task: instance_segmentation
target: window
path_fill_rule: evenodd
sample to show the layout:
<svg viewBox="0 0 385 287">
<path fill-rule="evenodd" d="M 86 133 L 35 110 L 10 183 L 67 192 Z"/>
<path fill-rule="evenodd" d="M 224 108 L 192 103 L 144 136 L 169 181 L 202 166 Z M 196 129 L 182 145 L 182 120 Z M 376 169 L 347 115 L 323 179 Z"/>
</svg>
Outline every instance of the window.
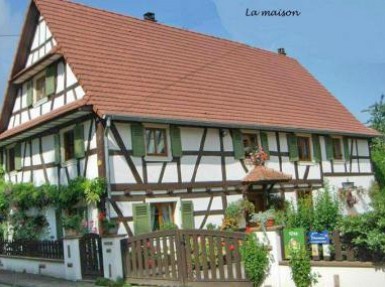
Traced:
<svg viewBox="0 0 385 287">
<path fill-rule="evenodd" d="M 146 154 L 152 156 L 167 156 L 167 144 L 166 133 L 166 129 L 156 128 L 147 128 L 145 129 L 146 149 Z"/>
<path fill-rule="evenodd" d="M 248 157 L 250 153 L 254 150 L 255 150 L 258 145 L 258 138 L 256 134 L 244 134 L 242 135 L 243 141 L 243 145 L 244 149 L 245 157 Z"/>
<path fill-rule="evenodd" d="M 337 138 L 332 138 L 333 156 L 334 159 L 338 160 L 342 160 L 343 158 L 342 152 L 341 139 Z"/>
<path fill-rule="evenodd" d="M 70 131 L 64 132 L 63 136 L 64 150 L 64 160 L 67 161 L 71 159 L 75 158 L 75 146 L 74 142 L 75 140 L 74 135 L 74 131 L 72 130 L 68 130 Z"/>
<path fill-rule="evenodd" d="M 10 172 L 16 170 L 15 159 L 15 148 L 10 148 L 8 151 L 8 155 L 7 166 L 8 172 Z"/>
<path fill-rule="evenodd" d="M 172 223 L 176 222 L 174 221 L 175 203 L 171 202 L 167 202 L 165 203 L 154 203 L 150 205 L 151 213 L 151 226 L 153 231 L 161 229 L 162 226 L 166 224 Z"/>
<path fill-rule="evenodd" d="M 34 101 L 35 103 L 40 101 L 41 100 L 46 97 L 45 84 L 45 79 L 46 81 L 45 75 L 38 77 L 35 81 L 35 94 Z"/>
<path fill-rule="evenodd" d="M 312 160 L 311 155 L 310 138 L 308 137 L 299 136 L 297 137 L 298 155 L 299 161 L 310 161 Z"/>
</svg>

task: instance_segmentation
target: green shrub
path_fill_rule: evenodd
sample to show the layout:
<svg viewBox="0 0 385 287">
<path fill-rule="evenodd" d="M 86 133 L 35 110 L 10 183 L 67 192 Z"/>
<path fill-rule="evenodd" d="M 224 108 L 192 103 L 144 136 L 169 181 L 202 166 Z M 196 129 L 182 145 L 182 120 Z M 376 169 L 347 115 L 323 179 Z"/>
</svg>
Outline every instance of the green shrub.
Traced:
<svg viewBox="0 0 385 287">
<path fill-rule="evenodd" d="M 97 278 L 95 282 L 95 286 L 100 286 L 117 287 L 130 287 L 131 285 L 125 282 L 123 279 L 119 279 L 115 281 L 110 279 L 104 278 Z"/>
<path fill-rule="evenodd" d="M 289 265 L 291 269 L 291 276 L 294 282 L 296 287 L 309 287 L 313 284 L 316 284 L 318 281 L 319 275 L 311 271 L 311 263 L 309 254 L 307 250 L 303 248 L 298 249 L 290 249 Z"/>
<path fill-rule="evenodd" d="M 378 186 L 373 186 L 370 191 L 372 211 L 354 216 L 348 216 L 341 218 L 338 224 L 338 228 L 342 233 L 347 243 L 351 244 L 355 247 L 360 259 L 364 260 L 385 261 L 385 189 L 379 189 Z"/>
<path fill-rule="evenodd" d="M 275 219 L 277 224 L 285 226 L 287 228 L 303 228 L 306 230 L 310 230 L 312 225 L 314 216 L 311 198 L 299 198 L 296 208 L 292 202 L 286 202 L 284 210 L 275 210 Z"/>
<path fill-rule="evenodd" d="M 315 200 L 314 207 L 314 213 L 313 220 L 312 229 L 318 231 L 328 230 L 330 231 L 334 230 L 340 217 L 341 217 L 339 206 L 339 203 L 336 197 L 333 198 L 327 186 L 324 191 L 320 191 L 318 195 Z"/>
<path fill-rule="evenodd" d="M 165 222 L 166 223 L 162 223 L 160 226 L 160 230 L 177 230 L 178 228 L 178 227 L 175 223 L 171 222 Z"/>
<path fill-rule="evenodd" d="M 261 286 L 268 272 L 270 264 L 269 259 L 269 252 L 266 246 L 265 246 L 259 242 L 255 234 L 252 233 L 247 235 L 247 237 L 241 246 L 240 250 L 243 261 L 246 274 L 247 278 L 253 283 L 253 287 L 257 287 Z"/>
</svg>

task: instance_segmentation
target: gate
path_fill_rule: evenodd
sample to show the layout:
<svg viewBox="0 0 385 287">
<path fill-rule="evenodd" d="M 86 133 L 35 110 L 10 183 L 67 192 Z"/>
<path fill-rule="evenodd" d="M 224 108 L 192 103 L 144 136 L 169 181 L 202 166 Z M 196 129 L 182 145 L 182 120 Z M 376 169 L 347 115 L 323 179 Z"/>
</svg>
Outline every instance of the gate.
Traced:
<svg viewBox="0 0 385 287">
<path fill-rule="evenodd" d="M 208 285 L 213 286 L 251 286 L 251 283 L 246 278 L 240 253 L 240 245 L 245 238 L 245 233 L 239 233 L 202 230 L 171 230 L 169 231 L 160 231 L 133 237 L 121 240 L 123 256 L 123 262 L 126 280 L 130 283 L 163 286 L 204 286 Z"/>
<path fill-rule="evenodd" d="M 80 238 L 79 243 L 81 266 L 82 275 L 83 279 L 94 279 L 98 277 L 104 277 L 103 266 L 103 261 L 101 237 L 97 234 L 89 233 L 91 234 L 86 234 Z"/>
</svg>

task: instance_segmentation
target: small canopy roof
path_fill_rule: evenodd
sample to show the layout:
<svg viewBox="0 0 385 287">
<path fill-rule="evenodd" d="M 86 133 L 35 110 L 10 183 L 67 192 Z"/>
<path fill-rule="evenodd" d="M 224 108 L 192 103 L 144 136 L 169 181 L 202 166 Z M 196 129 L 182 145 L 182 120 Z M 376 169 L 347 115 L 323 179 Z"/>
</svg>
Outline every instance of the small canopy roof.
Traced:
<svg viewBox="0 0 385 287">
<path fill-rule="evenodd" d="M 245 177 L 242 181 L 243 184 L 264 183 L 268 183 L 287 182 L 291 180 L 292 179 L 291 175 L 288 175 L 270 168 L 268 168 L 264 166 L 255 166 Z"/>
</svg>

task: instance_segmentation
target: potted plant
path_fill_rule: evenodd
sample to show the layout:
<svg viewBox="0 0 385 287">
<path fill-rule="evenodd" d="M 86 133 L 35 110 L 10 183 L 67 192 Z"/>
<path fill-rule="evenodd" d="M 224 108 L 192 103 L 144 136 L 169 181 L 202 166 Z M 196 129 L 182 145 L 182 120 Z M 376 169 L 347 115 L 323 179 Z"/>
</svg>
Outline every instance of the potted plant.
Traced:
<svg viewBox="0 0 385 287">
<path fill-rule="evenodd" d="M 76 236 L 80 234 L 81 228 L 82 218 L 80 215 L 76 214 L 74 215 L 67 215 L 63 216 L 62 221 L 62 225 L 65 230 L 66 237 L 67 236 Z"/>
<path fill-rule="evenodd" d="M 257 147 L 250 152 L 246 162 L 251 165 L 260 166 L 264 166 L 266 161 L 268 158 L 269 157 L 262 147 Z"/>
<path fill-rule="evenodd" d="M 272 209 L 268 209 L 267 211 L 255 213 L 251 215 L 251 222 L 255 222 L 261 224 L 262 228 L 269 227 L 271 227 L 275 225 L 275 221 L 274 210 Z"/>
<path fill-rule="evenodd" d="M 100 224 L 100 233 L 104 235 L 116 235 L 118 232 L 118 223 L 117 223 L 114 221 L 107 218 L 105 212 L 100 212 L 98 217 Z"/>
<path fill-rule="evenodd" d="M 224 225 L 228 225 L 230 224 L 232 228 L 231 229 L 235 229 L 244 228 L 246 227 L 246 219 L 247 215 L 252 213 L 256 210 L 254 204 L 246 199 L 242 199 L 235 202 L 230 203 L 226 209 L 225 212 L 225 216 L 224 223 L 222 227 L 222 229 L 229 229 L 231 228 L 224 228 Z"/>
</svg>

